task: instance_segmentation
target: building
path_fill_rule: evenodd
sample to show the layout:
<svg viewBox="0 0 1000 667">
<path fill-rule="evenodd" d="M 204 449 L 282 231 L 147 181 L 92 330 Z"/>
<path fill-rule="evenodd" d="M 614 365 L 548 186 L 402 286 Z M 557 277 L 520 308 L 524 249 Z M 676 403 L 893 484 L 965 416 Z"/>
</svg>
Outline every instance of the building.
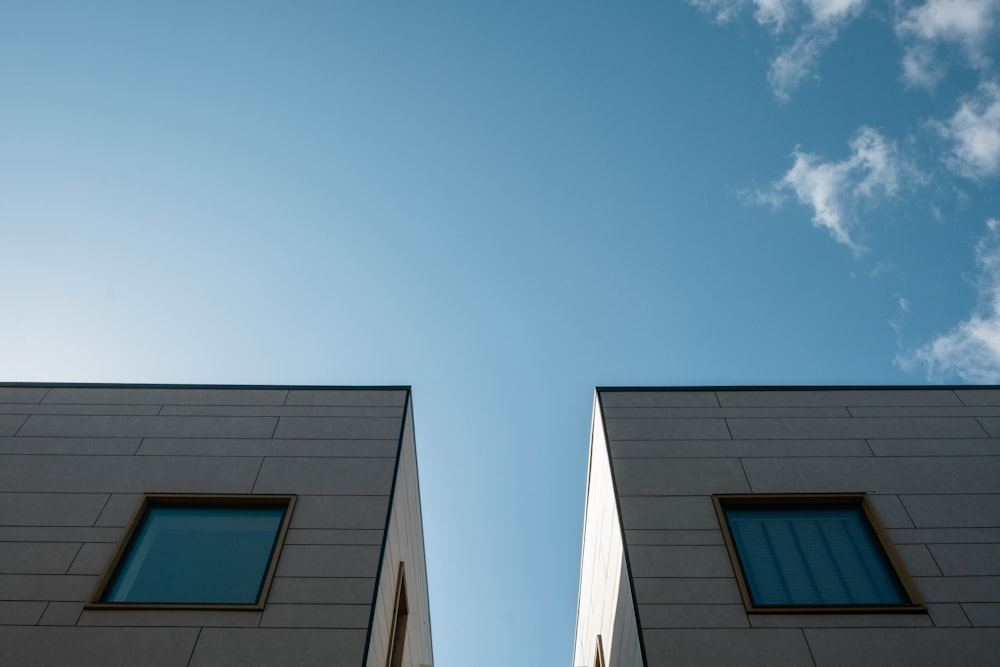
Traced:
<svg viewBox="0 0 1000 667">
<path fill-rule="evenodd" d="M 594 406 L 574 657 L 574 666 L 650 667 L 696 665 L 784 666 L 995 665 L 1000 661 L 1000 387 L 849 388 L 598 388 Z"/>
<path fill-rule="evenodd" d="M 319 665 L 342 667 L 417 667 L 433 663 L 411 393 L 408 387 L 257 387 L 0 384 L 0 664 L 5 666 L 74 665 L 218 666 Z"/>
</svg>

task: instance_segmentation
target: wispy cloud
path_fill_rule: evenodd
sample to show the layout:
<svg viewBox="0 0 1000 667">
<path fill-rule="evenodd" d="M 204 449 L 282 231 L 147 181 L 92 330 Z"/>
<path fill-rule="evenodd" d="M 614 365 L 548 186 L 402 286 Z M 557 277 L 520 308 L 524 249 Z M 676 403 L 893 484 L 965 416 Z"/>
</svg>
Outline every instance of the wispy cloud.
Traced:
<svg viewBox="0 0 1000 667">
<path fill-rule="evenodd" d="M 967 383 L 1000 383 L 1000 219 L 989 219 L 987 223 L 988 233 L 976 244 L 976 260 L 978 272 L 979 303 L 974 313 L 946 333 L 913 351 L 897 355 L 896 364 L 909 373 L 924 368 L 930 381 L 939 381 L 956 376 Z"/>
<path fill-rule="evenodd" d="M 952 171 L 973 180 L 982 180 L 1000 173 L 1000 85 L 994 82 L 986 82 L 980 85 L 977 92 L 963 100 L 954 115 L 946 121 L 935 124 L 940 134 L 952 143 L 951 153 L 944 160 Z"/>
<path fill-rule="evenodd" d="M 1000 13 L 1000 0 L 928 0 L 922 4 L 901 12 L 896 22 L 896 31 L 904 45 L 903 66 L 903 77 L 909 84 L 927 88 L 933 87 L 944 74 L 945 65 L 939 52 L 941 46 L 950 45 L 958 48 L 971 66 L 984 71 L 992 63 L 987 55 L 989 43 L 997 38 L 997 18 Z"/>
<path fill-rule="evenodd" d="M 772 60 L 768 74 L 768 79 L 777 98 L 782 101 L 788 101 L 792 91 L 808 78 L 815 75 L 820 55 L 836 40 L 841 29 L 855 19 L 864 11 L 866 0 L 688 0 L 691 4 L 714 17 L 717 22 L 727 22 L 734 19 L 747 7 L 752 7 L 754 20 L 777 35 L 787 33 L 792 43 L 783 46 Z"/>
<path fill-rule="evenodd" d="M 850 143 L 851 154 L 842 161 L 825 161 L 819 157 L 796 148 L 793 153 L 794 163 L 790 170 L 767 190 L 755 193 L 753 200 L 779 207 L 786 193 L 792 193 L 799 202 L 812 208 L 814 225 L 827 230 L 835 240 L 849 247 L 858 255 L 866 250 L 851 236 L 855 221 L 853 211 L 861 201 L 895 196 L 906 179 L 915 172 L 900 155 L 895 144 L 870 127 L 861 127 Z"/>
</svg>

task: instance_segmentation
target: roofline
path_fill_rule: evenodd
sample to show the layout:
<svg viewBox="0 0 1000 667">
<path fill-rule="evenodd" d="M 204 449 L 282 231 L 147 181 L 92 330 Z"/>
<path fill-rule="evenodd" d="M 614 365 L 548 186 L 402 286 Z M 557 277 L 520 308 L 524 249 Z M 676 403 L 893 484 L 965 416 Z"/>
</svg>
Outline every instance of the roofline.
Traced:
<svg viewBox="0 0 1000 667">
<path fill-rule="evenodd" d="M 177 384 L 165 383 L 104 383 L 72 382 L 0 382 L 0 388 L 15 387 L 85 388 L 117 388 L 128 389 L 132 388 L 153 389 L 210 389 L 214 390 L 229 389 L 255 390 L 268 389 L 299 390 L 330 390 L 411 391 L 411 385 L 310 385 L 288 384 L 202 384 L 181 383 Z"/>
<path fill-rule="evenodd" d="M 723 391 L 768 391 L 849 390 L 929 390 L 933 389 L 946 390 L 973 389 L 1000 389 L 1000 385 L 957 384 L 943 385 L 932 384 L 916 385 L 901 385 L 723 385 L 689 386 L 596 386 L 595 391 L 599 393 L 624 392 L 662 392 Z"/>
</svg>

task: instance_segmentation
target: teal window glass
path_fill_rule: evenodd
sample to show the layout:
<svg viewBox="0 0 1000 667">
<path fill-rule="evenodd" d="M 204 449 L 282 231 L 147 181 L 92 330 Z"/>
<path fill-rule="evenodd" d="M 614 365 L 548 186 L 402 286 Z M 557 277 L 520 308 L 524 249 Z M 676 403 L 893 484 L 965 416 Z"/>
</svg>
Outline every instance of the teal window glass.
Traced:
<svg viewBox="0 0 1000 667">
<path fill-rule="evenodd" d="M 723 509 L 744 578 L 755 606 L 880 606 L 909 604 L 908 599 L 868 522 L 861 506 L 765 507 L 730 506 Z"/>
<path fill-rule="evenodd" d="M 102 598 L 102 602 L 174 604 L 255 604 L 260 596 L 286 510 L 285 506 L 193 506 L 149 505 L 146 510 Z"/>
</svg>

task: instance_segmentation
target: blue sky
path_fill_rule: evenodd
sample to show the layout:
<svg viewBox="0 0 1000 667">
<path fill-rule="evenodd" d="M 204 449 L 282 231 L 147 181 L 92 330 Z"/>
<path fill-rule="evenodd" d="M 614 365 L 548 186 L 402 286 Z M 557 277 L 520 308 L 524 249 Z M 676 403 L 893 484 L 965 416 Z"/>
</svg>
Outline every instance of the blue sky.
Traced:
<svg viewBox="0 0 1000 667">
<path fill-rule="evenodd" d="M 413 384 L 437 665 L 508 665 L 511 646 L 524 665 L 569 665 L 571 653 L 593 388 L 598 385 L 837 384 L 1000 382 L 1000 0 L 715 0 L 612 2 L 397 3 L 265 2 L 80 3 L 8 0 L 0 6 L 0 375 L 3 381 L 352 384 Z"/>
</svg>

